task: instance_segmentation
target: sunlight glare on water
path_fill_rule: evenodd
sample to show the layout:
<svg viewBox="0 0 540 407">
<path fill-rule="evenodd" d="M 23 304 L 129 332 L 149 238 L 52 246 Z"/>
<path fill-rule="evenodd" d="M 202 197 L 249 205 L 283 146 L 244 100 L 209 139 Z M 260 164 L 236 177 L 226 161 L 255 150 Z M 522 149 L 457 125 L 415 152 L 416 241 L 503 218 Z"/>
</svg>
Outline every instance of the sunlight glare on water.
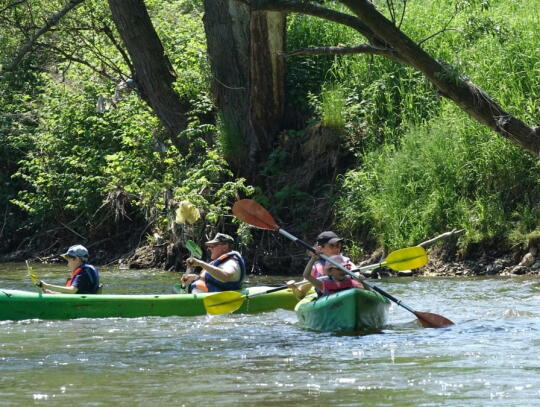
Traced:
<svg viewBox="0 0 540 407">
<path fill-rule="evenodd" d="M 114 405 L 246 405 L 269 406 L 279 403 L 292 406 L 319 405 L 357 406 L 507 406 L 540 405 L 540 307 L 540 281 L 533 277 L 513 278 L 443 279 L 420 279 L 404 278 L 375 281 L 377 285 L 419 311 L 438 313 L 456 322 L 455 326 L 442 329 L 422 329 L 411 313 L 395 305 L 391 308 L 388 326 L 382 332 L 368 335 L 340 335 L 307 331 L 297 328 L 295 312 L 282 310 L 256 315 L 221 315 L 217 316 L 80 319 L 64 321 L 0 321 L 0 395 L 3 406 L 44 405 L 64 406 L 73 405 L 107 406 Z M 172 273 L 137 271 L 124 274 L 104 270 L 102 279 L 116 282 L 108 285 L 113 292 L 169 293 L 179 275 Z M 0 268 L 0 287 L 32 290 L 21 267 L 4 270 Z M 60 283 L 64 275 L 57 269 L 46 268 L 39 273 Z M 284 277 L 275 282 L 282 284 Z"/>
</svg>

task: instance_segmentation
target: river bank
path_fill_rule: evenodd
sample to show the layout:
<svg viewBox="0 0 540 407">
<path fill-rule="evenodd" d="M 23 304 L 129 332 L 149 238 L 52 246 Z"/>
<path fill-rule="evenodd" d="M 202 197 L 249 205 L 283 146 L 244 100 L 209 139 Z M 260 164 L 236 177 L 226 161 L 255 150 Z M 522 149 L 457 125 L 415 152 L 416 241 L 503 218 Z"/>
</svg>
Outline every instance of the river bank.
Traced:
<svg viewBox="0 0 540 407">
<path fill-rule="evenodd" d="M 453 230 L 419 244 L 427 250 L 429 258 L 428 264 L 418 269 L 397 273 L 389 268 L 374 270 L 372 277 L 405 276 L 447 277 L 533 275 L 540 275 L 540 258 L 537 239 L 529 240 L 527 249 L 516 247 L 510 250 L 502 245 L 494 245 L 490 247 L 471 247 L 465 251 L 457 247 L 457 238 L 463 230 Z M 160 269 L 166 271 L 181 272 L 185 269 L 183 263 L 189 254 L 183 246 L 170 243 L 145 244 L 132 248 L 125 246 L 112 247 L 88 246 L 91 252 L 91 262 L 99 267 L 118 266 L 123 269 Z M 294 277 L 299 276 L 307 260 L 304 250 L 293 244 L 283 251 L 290 254 L 275 260 L 271 254 L 261 257 L 255 249 L 241 250 L 250 265 L 251 274 L 260 275 L 281 275 L 288 274 Z M 49 250 L 24 249 L 0 255 L 0 263 L 21 262 L 28 260 L 34 263 L 63 263 L 62 259 L 50 251 L 60 253 L 61 249 Z M 361 260 L 354 262 L 360 266 L 378 263 L 388 254 L 379 249 L 372 252 Z"/>
</svg>

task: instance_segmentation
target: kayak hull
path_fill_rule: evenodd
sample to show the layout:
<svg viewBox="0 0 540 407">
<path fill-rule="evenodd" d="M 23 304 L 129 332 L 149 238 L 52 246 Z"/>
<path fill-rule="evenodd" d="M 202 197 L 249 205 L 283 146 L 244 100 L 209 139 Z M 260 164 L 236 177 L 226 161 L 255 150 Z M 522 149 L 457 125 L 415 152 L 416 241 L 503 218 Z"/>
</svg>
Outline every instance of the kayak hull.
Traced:
<svg viewBox="0 0 540 407">
<path fill-rule="evenodd" d="M 194 294 L 134 295 L 95 295 L 73 294 L 46 294 L 15 290 L 0 290 L 0 320 L 51 319 L 98 318 L 120 317 L 127 318 L 154 316 L 192 316 L 205 315 L 206 311 L 203 302 L 204 297 L 215 293 Z M 281 309 L 293 310 L 298 301 L 289 289 L 246 299 L 242 305 L 235 313 L 255 313 L 271 311 Z M 272 287 L 252 287 L 238 291 L 243 294 L 251 294 L 267 290 Z"/>
<path fill-rule="evenodd" d="M 378 293 L 370 290 L 354 288 L 326 296 L 319 297 L 312 295 L 305 298 L 296 305 L 295 309 L 298 319 L 299 326 L 306 329 L 323 332 L 349 332 L 379 330 L 385 326 L 390 305 L 390 301 Z"/>
</svg>

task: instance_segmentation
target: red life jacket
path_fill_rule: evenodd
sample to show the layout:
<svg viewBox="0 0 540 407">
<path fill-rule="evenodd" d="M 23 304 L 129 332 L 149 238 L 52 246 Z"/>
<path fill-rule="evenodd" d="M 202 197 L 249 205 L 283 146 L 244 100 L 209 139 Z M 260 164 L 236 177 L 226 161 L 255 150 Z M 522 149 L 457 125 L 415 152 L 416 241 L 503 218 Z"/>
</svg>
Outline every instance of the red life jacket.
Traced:
<svg viewBox="0 0 540 407">
<path fill-rule="evenodd" d="M 88 284 L 85 282 L 82 286 L 78 286 L 78 290 L 77 293 L 84 294 L 94 294 L 98 293 L 100 287 L 99 280 L 99 274 L 97 269 L 93 266 L 85 263 L 80 266 L 73 271 L 71 275 L 66 282 L 66 287 L 72 287 L 75 280 L 81 274 L 86 272 L 88 277 Z"/>
<path fill-rule="evenodd" d="M 335 293 L 344 290 L 357 287 L 363 288 L 363 285 L 359 282 L 347 276 L 344 280 L 338 281 L 334 280 L 329 277 L 322 278 L 320 281 L 322 282 L 322 295 L 327 295 Z"/>
<path fill-rule="evenodd" d="M 82 267 L 78 267 L 77 270 L 76 268 L 66 282 L 66 287 L 71 287 L 73 279 L 84 270 L 83 269 Z"/>
</svg>

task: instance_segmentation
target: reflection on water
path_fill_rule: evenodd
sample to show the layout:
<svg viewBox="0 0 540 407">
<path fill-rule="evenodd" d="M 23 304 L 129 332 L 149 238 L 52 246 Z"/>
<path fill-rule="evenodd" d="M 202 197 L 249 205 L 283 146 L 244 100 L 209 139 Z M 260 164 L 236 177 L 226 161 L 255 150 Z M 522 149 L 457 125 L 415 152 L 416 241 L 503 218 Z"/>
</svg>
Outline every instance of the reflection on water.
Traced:
<svg viewBox="0 0 540 407">
<path fill-rule="evenodd" d="M 294 406 L 306 405 L 373 406 L 508 406 L 535 405 L 540 396 L 539 283 L 535 278 L 478 279 L 397 279 L 376 282 L 380 286 L 417 310 L 437 313 L 452 319 L 457 325 L 443 329 L 421 329 L 412 314 L 394 305 L 391 310 L 388 326 L 380 333 L 360 336 L 323 334 L 298 329 L 294 312 L 280 310 L 266 314 L 124 319 L 83 319 L 67 321 L 0 321 L 0 397 L 3 406 L 48 405 L 60 406 L 77 405 L 107 406 L 114 405 L 244 405 L 273 406 L 277 403 Z M 170 293 L 179 275 L 157 271 L 125 271 L 104 270 L 101 275 L 109 293 Z M 1 265 L 0 270 L 0 288 L 32 289 L 23 265 Z M 61 284 L 67 274 L 63 266 L 36 268 L 41 278 Z M 271 278 L 262 282 L 280 284 L 287 278 Z"/>
</svg>

